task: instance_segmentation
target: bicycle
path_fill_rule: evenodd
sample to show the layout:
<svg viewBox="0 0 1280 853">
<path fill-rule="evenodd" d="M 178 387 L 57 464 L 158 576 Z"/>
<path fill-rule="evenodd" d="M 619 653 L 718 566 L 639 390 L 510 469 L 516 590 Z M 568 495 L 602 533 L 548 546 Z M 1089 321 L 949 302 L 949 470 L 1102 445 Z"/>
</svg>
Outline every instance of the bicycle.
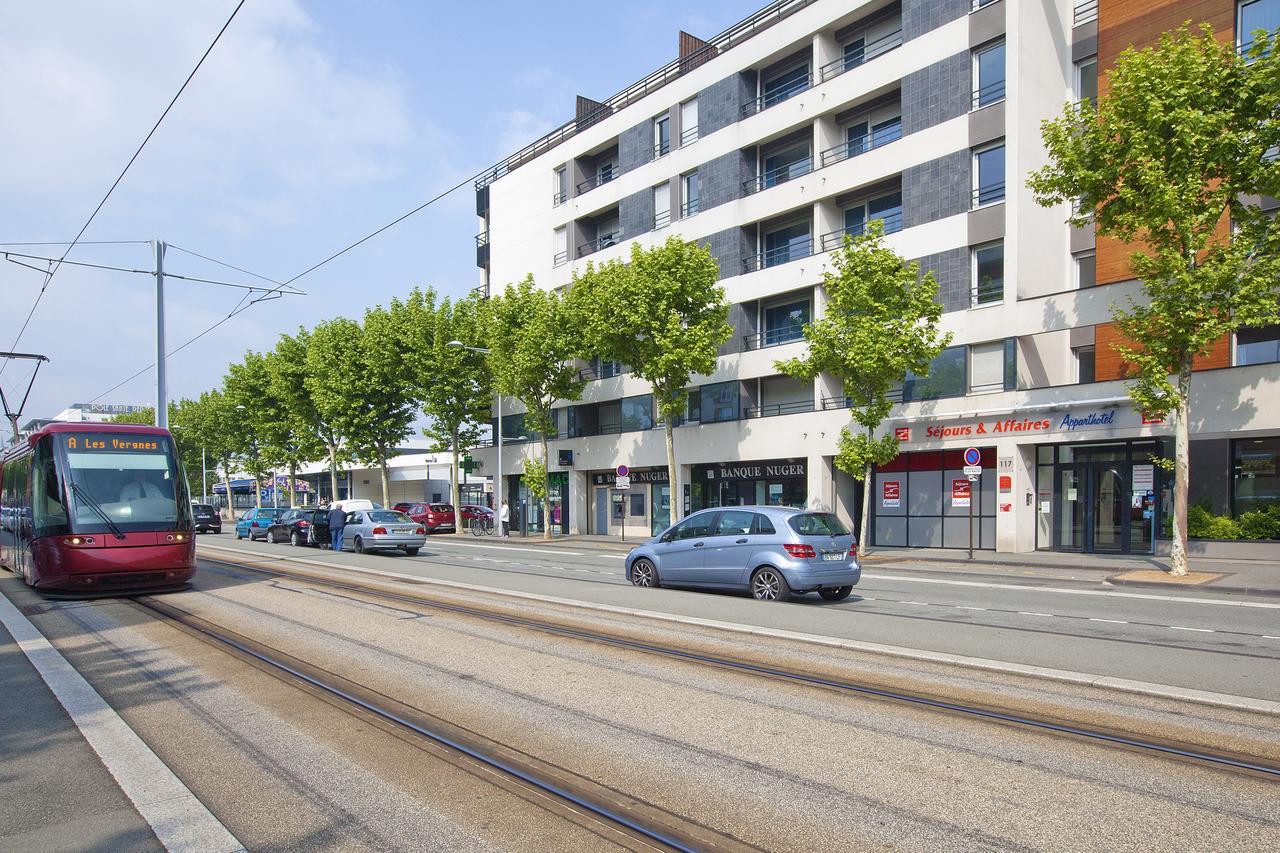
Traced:
<svg viewBox="0 0 1280 853">
<path fill-rule="evenodd" d="M 494 522 L 490 516 L 485 518 L 475 518 L 470 521 L 470 529 L 473 536 L 494 535 Z"/>
</svg>

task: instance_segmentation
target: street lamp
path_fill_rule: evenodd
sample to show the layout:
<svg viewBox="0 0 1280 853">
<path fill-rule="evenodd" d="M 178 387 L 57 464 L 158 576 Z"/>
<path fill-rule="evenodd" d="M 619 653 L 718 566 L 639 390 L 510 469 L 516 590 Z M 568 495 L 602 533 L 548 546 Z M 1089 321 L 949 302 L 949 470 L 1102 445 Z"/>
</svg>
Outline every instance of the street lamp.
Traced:
<svg viewBox="0 0 1280 853">
<path fill-rule="evenodd" d="M 503 475 L 502 460 L 502 446 L 503 442 L 502 429 L 502 393 L 497 392 L 497 415 L 495 435 L 495 445 L 497 449 L 497 470 L 495 478 L 495 514 L 500 517 L 502 497 L 502 479 Z M 489 348 L 467 346 L 458 340 L 452 340 L 445 345 L 486 355 L 490 354 Z"/>
</svg>

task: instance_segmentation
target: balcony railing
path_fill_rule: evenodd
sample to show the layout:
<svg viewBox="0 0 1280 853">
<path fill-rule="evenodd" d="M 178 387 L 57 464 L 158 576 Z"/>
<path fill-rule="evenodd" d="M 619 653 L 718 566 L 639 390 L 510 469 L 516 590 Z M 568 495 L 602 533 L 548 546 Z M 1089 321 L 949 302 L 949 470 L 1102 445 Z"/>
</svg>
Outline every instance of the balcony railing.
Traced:
<svg viewBox="0 0 1280 853">
<path fill-rule="evenodd" d="M 998 303 L 1002 301 L 1004 296 L 1004 283 L 1002 279 L 985 278 L 974 284 L 971 290 L 972 306 Z"/>
<path fill-rule="evenodd" d="M 1005 183 L 1002 181 L 975 188 L 972 193 L 972 207 L 975 208 L 998 202 L 1003 201 L 1005 197 Z"/>
<path fill-rule="evenodd" d="M 812 172 L 813 168 L 813 158 L 808 156 L 788 164 L 774 168 L 742 183 L 743 193 L 749 195 L 773 186 L 784 183 Z"/>
<path fill-rule="evenodd" d="M 820 404 L 821 410 L 836 410 L 851 407 L 852 403 L 851 398 L 844 396 L 836 397 L 821 397 Z"/>
<path fill-rule="evenodd" d="M 858 223 L 821 236 L 821 251 L 826 252 L 840 248 L 843 244 L 845 236 L 856 237 L 865 232 L 867 223 Z M 883 233 L 893 233 L 903 230 L 903 215 L 901 209 L 882 216 L 875 217 L 872 221 L 881 220 L 884 226 Z"/>
<path fill-rule="evenodd" d="M 665 227 L 671 223 L 671 212 L 669 210 L 656 213 L 654 219 L 654 229 L 657 229 Z"/>
<path fill-rule="evenodd" d="M 775 404 L 768 404 L 755 407 L 743 408 L 743 419 L 751 419 L 809 412 L 814 411 L 814 403 L 810 400 Z"/>
<path fill-rule="evenodd" d="M 804 339 L 803 330 L 805 324 L 794 324 L 767 330 L 759 334 L 743 336 L 743 348 L 748 351 L 778 346 Z"/>
<path fill-rule="evenodd" d="M 655 143 L 654 148 L 654 160 L 669 153 L 670 151 L 670 140 L 668 139 Z"/>
<path fill-rule="evenodd" d="M 686 218 L 694 215 L 698 213 L 700 209 L 700 200 L 696 198 L 685 202 L 681 205 L 681 218 Z"/>
<path fill-rule="evenodd" d="M 864 45 L 860 50 L 851 51 L 843 56 L 821 67 L 820 72 L 820 81 L 825 82 L 851 70 L 901 45 L 902 41 L 902 33 L 899 29 L 882 37 Z"/>
<path fill-rule="evenodd" d="M 821 158 L 822 166 L 829 166 L 898 140 L 902 137 L 901 125 L 900 121 L 896 124 L 882 127 L 865 136 L 861 136 L 821 152 Z"/>
<path fill-rule="evenodd" d="M 620 238 L 620 231 L 616 230 L 606 234 L 600 235 L 596 239 L 580 245 L 577 248 L 577 257 L 581 258 L 616 244 Z"/>
<path fill-rule="evenodd" d="M 567 249 L 557 253 L 553 257 L 553 266 L 557 266 L 562 265 L 568 261 L 569 257 L 569 253 Z"/>
<path fill-rule="evenodd" d="M 475 236 L 475 240 L 477 247 L 487 246 L 489 242 L 489 233 L 486 231 Z"/>
<path fill-rule="evenodd" d="M 776 89 L 765 93 L 743 105 L 741 112 L 744 117 L 753 115 L 775 105 L 802 93 L 812 87 L 813 74 L 806 75 Z"/>
<path fill-rule="evenodd" d="M 744 273 L 751 272 L 811 256 L 813 252 L 813 242 L 811 237 L 807 237 L 802 241 L 798 241 L 753 255 L 743 259 L 742 263 Z"/>
<path fill-rule="evenodd" d="M 1096 20 L 1098 16 L 1098 4 L 1097 0 L 1076 0 L 1074 8 L 1073 25 L 1078 26 Z"/>
<path fill-rule="evenodd" d="M 553 197 L 553 207 L 561 205 L 568 199 L 568 195 L 567 191 L 562 191 L 554 194 Z"/>
<path fill-rule="evenodd" d="M 1005 99 L 1005 80 L 1002 78 L 979 87 L 973 93 L 971 108 L 975 110 L 998 102 Z"/>
<path fill-rule="evenodd" d="M 682 147 L 690 144 L 698 140 L 699 136 L 699 129 L 697 125 L 682 130 L 680 137 L 680 143 Z"/>
<path fill-rule="evenodd" d="M 576 185 L 576 192 L 580 195 L 606 183 L 611 182 L 616 176 L 614 168 L 601 172 Z"/>
</svg>

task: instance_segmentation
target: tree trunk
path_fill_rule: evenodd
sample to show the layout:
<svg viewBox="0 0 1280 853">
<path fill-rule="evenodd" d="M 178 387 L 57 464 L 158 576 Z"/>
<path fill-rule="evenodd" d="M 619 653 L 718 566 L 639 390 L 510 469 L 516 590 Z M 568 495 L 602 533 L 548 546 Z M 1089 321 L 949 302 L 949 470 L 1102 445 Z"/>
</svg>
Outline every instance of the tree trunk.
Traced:
<svg viewBox="0 0 1280 853">
<path fill-rule="evenodd" d="M 549 467 L 549 442 L 544 434 L 541 439 L 542 455 L 542 462 L 545 479 L 543 485 L 544 493 L 542 499 L 543 513 L 543 540 L 550 540 L 552 536 L 550 521 L 550 489 L 549 480 L 550 476 Z"/>
<path fill-rule="evenodd" d="M 1171 576 L 1184 576 L 1188 573 L 1187 554 L 1189 469 L 1189 397 L 1192 367 L 1192 361 L 1190 355 L 1184 358 L 1179 370 L 1178 383 L 1179 397 L 1175 414 L 1174 432 L 1175 438 L 1175 462 L 1173 499 L 1174 507 L 1172 530 L 1173 538 L 1171 551 L 1170 572 Z"/>
<path fill-rule="evenodd" d="M 864 556 L 869 553 L 869 529 L 870 499 L 873 489 L 873 465 L 869 462 L 865 467 L 860 511 L 859 534 L 856 544 L 857 554 Z"/>
<path fill-rule="evenodd" d="M 674 446 L 673 417 L 669 415 L 665 418 L 665 437 L 669 472 L 670 508 L 669 524 L 675 524 L 681 517 L 682 504 Z"/>
<path fill-rule="evenodd" d="M 336 452 L 337 448 L 336 443 L 328 444 L 331 480 L 331 501 L 336 501 L 339 499 L 338 492 L 338 474 L 336 458 Z"/>
<path fill-rule="evenodd" d="M 289 488 L 290 504 L 290 508 L 296 508 L 297 504 L 296 499 L 296 485 L 297 469 L 296 464 L 291 462 L 289 467 L 290 479 Z"/>
<path fill-rule="evenodd" d="M 461 535 L 465 533 L 462 522 L 462 515 L 459 486 L 459 476 L 458 472 L 459 462 L 459 448 L 458 433 L 456 429 L 452 432 L 452 456 L 451 479 L 452 494 L 455 516 L 455 533 Z"/>
<path fill-rule="evenodd" d="M 228 519 L 234 518 L 234 509 L 232 503 L 232 496 L 229 465 L 229 461 L 223 459 L 223 474 L 226 499 L 225 511 Z"/>
<path fill-rule="evenodd" d="M 382 488 L 384 500 L 383 502 L 384 508 L 390 508 L 392 505 L 390 499 L 390 488 L 389 471 L 387 463 L 386 450 L 382 448 L 378 448 L 379 464 L 381 472 Z"/>
</svg>

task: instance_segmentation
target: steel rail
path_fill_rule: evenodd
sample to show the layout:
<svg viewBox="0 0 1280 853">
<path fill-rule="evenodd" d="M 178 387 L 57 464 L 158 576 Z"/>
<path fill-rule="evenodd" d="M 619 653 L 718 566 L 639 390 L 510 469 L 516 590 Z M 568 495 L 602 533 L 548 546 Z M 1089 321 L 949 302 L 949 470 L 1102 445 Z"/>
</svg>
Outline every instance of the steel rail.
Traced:
<svg viewBox="0 0 1280 853">
<path fill-rule="evenodd" d="M 556 635 L 802 684 L 871 697 L 1078 738 L 1260 775 L 1280 782 L 1280 766 L 1260 763 L 1222 753 L 1207 752 L 1183 744 L 1167 743 L 994 709 L 948 701 L 924 695 L 861 684 L 719 656 L 627 639 L 598 632 L 556 625 L 528 618 L 497 613 L 463 605 L 449 604 L 281 570 L 239 563 L 231 560 L 202 558 L 205 562 L 294 579 L 365 595 L 473 617 Z"/>
</svg>

